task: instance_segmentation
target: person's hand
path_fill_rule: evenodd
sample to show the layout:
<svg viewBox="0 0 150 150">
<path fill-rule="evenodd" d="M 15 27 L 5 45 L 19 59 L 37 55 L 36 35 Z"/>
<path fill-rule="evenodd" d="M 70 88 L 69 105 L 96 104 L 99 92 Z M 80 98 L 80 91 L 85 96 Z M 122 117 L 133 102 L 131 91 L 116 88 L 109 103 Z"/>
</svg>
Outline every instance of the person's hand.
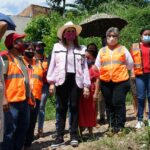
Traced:
<svg viewBox="0 0 150 150">
<path fill-rule="evenodd" d="M 97 101 L 99 97 L 99 93 L 94 93 L 93 98 L 94 101 Z"/>
<path fill-rule="evenodd" d="M 84 86 L 83 92 L 84 98 L 88 98 L 90 94 L 89 91 L 89 89 L 85 87 Z"/>
<path fill-rule="evenodd" d="M 50 84 L 49 88 L 49 92 L 51 96 L 54 95 L 55 86 L 53 82 L 52 84 Z"/>
<path fill-rule="evenodd" d="M 9 111 L 10 107 L 9 108 L 9 104 L 5 104 L 4 106 L 3 104 L 3 112 L 5 112 Z"/>
</svg>

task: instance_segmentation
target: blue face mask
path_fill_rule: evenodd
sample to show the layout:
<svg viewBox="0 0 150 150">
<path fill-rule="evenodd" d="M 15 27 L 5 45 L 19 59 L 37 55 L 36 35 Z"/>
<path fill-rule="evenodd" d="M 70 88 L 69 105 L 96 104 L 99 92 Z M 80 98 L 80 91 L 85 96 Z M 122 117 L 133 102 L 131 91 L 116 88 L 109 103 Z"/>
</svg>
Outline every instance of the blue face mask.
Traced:
<svg viewBox="0 0 150 150">
<path fill-rule="evenodd" d="M 94 60 L 87 60 L 88 67 L 89 67 L 95 63 Z"/>
<path fill-rule="evenodd" d="M 150 43 L 150 36 L 149 35 L 145 35 L 144 37 L 143 35 L 143 42 L 148 43 Z"/>
</svg>

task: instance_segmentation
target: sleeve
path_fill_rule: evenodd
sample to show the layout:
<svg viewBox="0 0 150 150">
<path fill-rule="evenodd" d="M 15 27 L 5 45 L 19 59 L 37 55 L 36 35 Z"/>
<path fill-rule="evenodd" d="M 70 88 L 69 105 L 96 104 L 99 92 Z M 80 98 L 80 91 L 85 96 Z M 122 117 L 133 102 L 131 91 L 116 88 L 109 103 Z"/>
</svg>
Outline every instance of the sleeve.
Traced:
<svg viewBox="0 0 150 150">
<path fill-rule="evenodd" d="M 47 72 L 47 80 L 49 84 L 50 82 L 54 82 L 55 83 L 55 65 L 56 65 L 56 60 L 55 60 L 55 48 L 53 48 L 52 55 L 51 56 L 50 64 L 48 68 L 48 72 Z M 55 47 L 55 46 L 54 46 Z"/>
<path fill-rule="evenodd" d="M 1 83 L 0 83 L 2 87 L 2 89 L 1 88 L 0 90 L 2 90 L 2 95 L 1 94 L 2 100 L 2 104 L 4 105 L 8 103 L 7 101 L 4 93 L 5 89 L 4 75 L 4 73 L 3 73 L 5 65 L 3 60 L 1 56 L 0 58 L 0 78 L 1 82 L 0 80 Z"/>
<path fill-rule="evenodd" d="M 125 46 L 125 52 L 126 62 L 127 68 L 128 70 L 132 70 L 133 69 L 133 65 L 134 65 L 132 57 L 130 53 Z"/>
<path fill-rule="evenodd" d="M 5 55 L 1 57 L 1 59 L 3 66 L 3 74 L 7 74 L 9 62 L 7 56 L 5 56 Z"/>
<path fill-rule="evenodd" d="M 100 52 L 99 50 L 97 57 L 96 56 L 95 66 L 99 69 L 101 67 L 100 58 Z"/>
</svg>

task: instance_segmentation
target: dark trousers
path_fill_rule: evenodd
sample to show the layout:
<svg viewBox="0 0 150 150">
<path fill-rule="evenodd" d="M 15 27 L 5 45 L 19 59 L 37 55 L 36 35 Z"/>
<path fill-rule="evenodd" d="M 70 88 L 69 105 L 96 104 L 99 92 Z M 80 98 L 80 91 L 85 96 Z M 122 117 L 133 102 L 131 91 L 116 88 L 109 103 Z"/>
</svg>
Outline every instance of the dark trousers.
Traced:
<svg viewBox="0 0 150 150">
<path fill-rule="evenodd" d="M 129 80 L 118 83 L 108 82 L 101 81 L 101 87 L 102 93 L 104 97 L 106 104 L 106 108 L 107 118 L 109 123 L 109 127 L 116 128 L 123 128 L 125 124 L 126 118 L 126 112 L 125 101 L 128 90 L 129 92 L 130 86 Z"/>
<path fill-rule="evenodd" d="M 40 100 L 36 99 L 36 107 L 34 108 L 30 108 L 30 121 L 29 126 L 26 137 L 25 144 L 23 144 L 27 147 L 30 147 L 33 141 L 34 137 L 34 132 L 36 123 L 39 110 L 40 104 Z"/>
<path fill-rule="evenodd" d="M 82 90 L 76 85 L 75 76 L 75 74 L 69 73 L 66 74 L 66 79 L 63 85 L 59 86 L 56 87 L 56 95 L 58 104 L 56 110 L 58 114 L 57 115 L 57 119 L 58 124 L 57 133 L 58 137 L 59 137 L 63 138 L 65 126 L 67 110 L 69 105 L 70 115 L 70 133 L 71 137 L 74 136 L 76 136 L 78 132 L 78 109 L 79 101 L 81 93 Z"/>
<path fill-rule="evenodd" d="M 2 145 L 2 150 L 21 150 L 24 144 L 25 138 L 27 132 L 28 126 L 29 128 L 30 111 L 29 104 L 28 106 L 27 101 L 22 101 L 24 102 L 12 103 L 10 105 L 10 110 L 4 113 L 4 139 Z"/>
</svg>

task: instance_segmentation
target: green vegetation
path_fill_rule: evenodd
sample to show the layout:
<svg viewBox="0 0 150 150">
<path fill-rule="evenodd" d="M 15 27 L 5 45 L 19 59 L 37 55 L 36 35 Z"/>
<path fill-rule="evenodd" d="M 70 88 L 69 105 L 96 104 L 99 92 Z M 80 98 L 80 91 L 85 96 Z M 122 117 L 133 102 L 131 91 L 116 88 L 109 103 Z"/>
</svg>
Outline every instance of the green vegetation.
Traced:
<svg viewBox="0 0 150 150">
<path fill-rule="evenodd" d="M 125 28 L 121 30 L 121 32 L 120 43 L 124 45 L 129 49 L 132 43 L 134 42 L 138 42 L 140 37 L 139 33 L 142 28 L 146 28 L 149 27 L 150 29 L 149 19 L 150 21 L 150 3 L 142 0 L 120 0 L 122 1 L 116 0 L 106 0 L 102 1 L 92 0 L 93 1 L 85 0 L 76 0 L 76 4 L 69 5 L 73 8 L 71 9 L 65 9 L 68 5 L 65 0 L 55 0 L 51 1 L 47 0 L 48 3 L 51 8 L 54 8 L 52 12 L 47 16 L 43 15 L 40 15 L 32 19 L 31 23 L 29 24 L 25 30 L 28 36 L 27 36 L 26 40 L 31 40 L 35 41 L 37 40 L 41 40 L 46 43 L 46 54 L 48 55 L 51 53 L 54 43 L 58 42 L 57 33 L 57 29 L 65 23 L 70 20 L 77 24 L 79 24 L 86 18 L 98 12 L 100 13 L 104 13 L 116 15 L 126 20 L 127 20 L 128 24 Z M 46 119 L 53 119 L 55 116 L 55 108 L 54 110 L 55 104 L 50 102 L 55 100 L 54 96 L 53 98 L 49 98 L 47 105 L 46 112 Z M 79 37 L 79 42 L 82 44 L 86 45 L 91 42 L 95 42 L 98 46 L 100 49 L 101 47 L 101 39 L 100 37 L 96 37 L 84 38 Z M 130 93 L 127 96 L 127 101 L 126 99 L 127 105 L 132 103 L 132 97 Z M 63 2 L 63 6 L 60 5 L 60 2 Z"/>
<path fill-rule="evenodd" d="M 0 51 L 7 49 L 6 48 L 4 44 L 4 41 L 2 39 L 0 42 Z"/>
</svg>

